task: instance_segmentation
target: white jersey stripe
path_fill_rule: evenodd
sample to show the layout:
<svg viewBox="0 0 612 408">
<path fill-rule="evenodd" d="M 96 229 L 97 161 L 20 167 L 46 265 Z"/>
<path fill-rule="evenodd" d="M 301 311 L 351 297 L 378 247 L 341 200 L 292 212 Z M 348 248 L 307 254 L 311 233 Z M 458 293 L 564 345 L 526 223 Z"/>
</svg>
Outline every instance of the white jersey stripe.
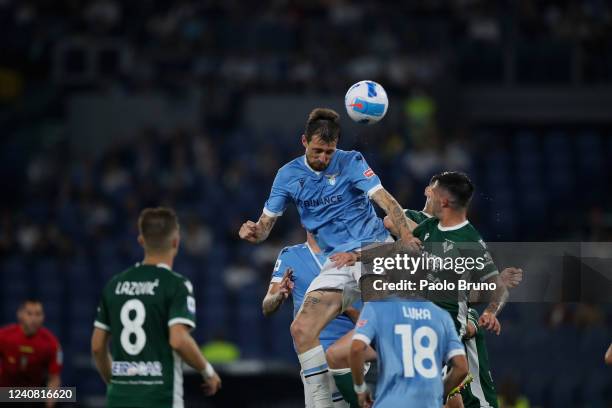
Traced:
<svg viewBox="0 0 612 408">
<path fill-rule="evenodd" d="M 479 400 L 481 408 L 492 408 L 486 399 L 482 387 L 480 380 L 480 375 L 478 354 L 477 349 L 476 342 L 475 338 L 471 338 L 465 342 L 467 352 L 468 366 L 469 371 L 474 377 L 473 381 L 470 384 L 470 389 L 473 395 Z"/>
</svg>

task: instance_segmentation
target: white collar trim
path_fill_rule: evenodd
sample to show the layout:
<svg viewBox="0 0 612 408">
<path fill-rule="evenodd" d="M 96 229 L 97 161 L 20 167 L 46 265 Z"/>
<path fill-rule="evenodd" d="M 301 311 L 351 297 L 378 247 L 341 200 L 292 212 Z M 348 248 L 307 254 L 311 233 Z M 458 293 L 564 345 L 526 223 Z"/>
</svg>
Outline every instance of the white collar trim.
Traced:
<svg viewBox="0 0 612 408">
<path fill-rule="evenodd" d="M 422 215 L 423 213 L 427 218 L 431 218 L 434 217 L 430 214 L 424 211 L 421 211 Z"/>
<path fill-rule="evenodd" d="M 315 173 L 318 176 L 322 172 L 314 170 L 308 163 L 305 155 L 303 156 L 304 162 L 304 163 L 308 169 Z"/>
<path fill-rule="evenodd" d="M 309 250 L 311 254 L 315 260 L 320 269 L 322 269 L 322 266 L 317 256 L 314 252 L 314 251 L 311 246 L 310 246 L 308 242 L 306 242 L 306 245 Z"/>
<path fill-rule="evenodd" d="M 164 263 L 158 263 L 156 266 L 160 268 L 166 269 L 170 271 L 171 270 L 170 266 Z"/>
<path fill-rule="evenodd" d="M 439 224 L 441 223 L 438 223 L 438 229 L 441 231 L 450 231 L 457 230 L 469 224 L 469 220 L 466 219 L 465 221 L 460 223 L 453 226 L 444 227 Z"/>
</svg>

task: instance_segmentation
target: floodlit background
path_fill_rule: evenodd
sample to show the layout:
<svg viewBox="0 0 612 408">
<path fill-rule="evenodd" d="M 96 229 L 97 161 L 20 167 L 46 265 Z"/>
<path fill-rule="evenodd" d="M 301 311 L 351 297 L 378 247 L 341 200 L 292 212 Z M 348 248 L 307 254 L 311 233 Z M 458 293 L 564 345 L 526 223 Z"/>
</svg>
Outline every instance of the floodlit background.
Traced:
<svg viewBox="0 0 612 408">
<path fill-rule="evenodd" d="M 192 280 L 196 290 L 198 326 L 194 334 L 199 343 L 239 350 L 239 361 L 226 366 L 224 387 L 220 395 L 198 406 L 298 407 L 303 397 L 289 331 L 292 308 L 287 305 L 274 317 L 265 319 L 259 309 L 279 249 L 306 239 L 294 209 L 282 216 L 267 242 L 256 247 L 239 241 L 237 232 L 242 221 L 258 218 L 278 167 L 303 152 L 299 140 L 307 114 L 317 106 L 335 107 L 344 119 L 340 148 L 361 150 L 386 187 L 405 208 L 423 208 L 423 189 L 431 175 L 445 169 L 467 171 L 477 187 L 469 218 L 488 241 L 611 241 L 612 229 L 612 4 L 603 0 L 498 2 L 470 0 L 411 2 L 379 1 L 235 1 L 0 0 L 0 170 L 3 192 L 0 207 L 0 326 L 14 321 L 17 304 L 27 296 L 38 296 L 46 306 L 46 324 L 59 338 L 65 352 L 64 384 L 76 386 L 81 407 L 104 406 L 104 388 L 89 358 L 89 342 L 96 305 L 103 285 L 110 277 L 142 258 L 136 239 L 136 215 L 146 206 L 169 205 L 179 212 L 184 240 L 174 269 Z M 564 303 L 510 304 L 501 315 L 502 336 L 487 338 L 493 376 L 506 401 L 519 395 L 539 407 L 612 407 L 612 370 L 603 366 L 603 355 L 612 338 L 611 304 Z M 344 93 L 353 82 L 372 79 L 385 86 L 391 102 L 386 119 L 368 128 L 349 123 L 343 105 Z M 187 378 L 187 398 L 196 398 L 197 378 Z"/>
</svg>

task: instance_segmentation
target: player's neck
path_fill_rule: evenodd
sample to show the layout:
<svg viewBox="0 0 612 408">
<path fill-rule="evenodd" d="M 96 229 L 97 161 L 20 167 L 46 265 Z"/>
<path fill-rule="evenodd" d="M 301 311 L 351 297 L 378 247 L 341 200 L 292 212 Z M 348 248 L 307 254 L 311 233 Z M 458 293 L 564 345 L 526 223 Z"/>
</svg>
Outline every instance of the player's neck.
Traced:
<svg viewBox="0 0 612 408">
<path fill-rule="evenodd" d="M 439 218 L 439 225 L 446 228 L 455 226 L 465 222 L 467 218 L 465 213 L 455 213 L 447 212 L 443 216 Z"/>
<path fill-rule="evenodd" d="M 146 254 L 141 264 L 144 265 L 153 265 L 164 264 L 171 268 L 172 268 L 173 264 L 174 256 L 171 254 Z"/>
<path fill-rule="evenodd" d="M 19 324 L 19 326 L 21 329 L 21 330 L 26 337 L 31 337 L 35 335 L 37 331 L 37 330 L 30 331 L 26 330 L 26 328 L 23 324 Z"/>
</svg>

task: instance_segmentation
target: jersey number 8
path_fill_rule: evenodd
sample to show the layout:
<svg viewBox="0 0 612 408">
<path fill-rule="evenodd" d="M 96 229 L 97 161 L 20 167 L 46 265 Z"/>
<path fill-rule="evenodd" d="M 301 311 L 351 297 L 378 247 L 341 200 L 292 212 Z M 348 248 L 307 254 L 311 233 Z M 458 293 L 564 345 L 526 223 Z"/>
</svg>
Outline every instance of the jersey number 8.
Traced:
<svg viewBox="0 0 612 408">
<path fill-rule="evenodd" d="M 438 341 L 436 332 L 431 328 L 427 326 L 419 327 L 412 335 L 412 326 L 408 324 L 396 324 L 394 330 L 395 334 L 400 335 L 402 348 L 402 356 L 404 371 L 404 377 L 415 377 L 415 371 L 421 376 L 430 379 L 436 377 L 439 373 L 434 354 L 437 346 Z M 431 362 L 429 367 L 425 367 L 424 361 L 428 360 Z M 423 346 L 423 341 L 426 337 L 428 341 L 427 346 Z"/>
<path fill-rule="evenodd" d="M 120 311 L 120 319 L 123 326 L 120 336 L 120 341 L 123 348 L 129 355 L 136 355 L 140 353 L 145 346 L 146 342 L 146 334 L 142 326 L 144 324 L 146 313 L 145 307 L 142 301 L 138 299 L 132 299 L 125 302 Z M 131 320 L 130 313 L 134 311 L 134 316 Z M 134 340 L 132 343 L 132 334 Z"/>
</svg>

